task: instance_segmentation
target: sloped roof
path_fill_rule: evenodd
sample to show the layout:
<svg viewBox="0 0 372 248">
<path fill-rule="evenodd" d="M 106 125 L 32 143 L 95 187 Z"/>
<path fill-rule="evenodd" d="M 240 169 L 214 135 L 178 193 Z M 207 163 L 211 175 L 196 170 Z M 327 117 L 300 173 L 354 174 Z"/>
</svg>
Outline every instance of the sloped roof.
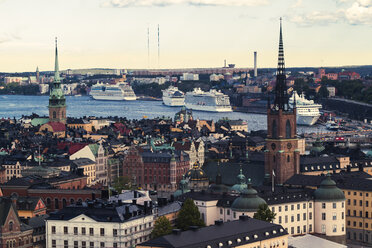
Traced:
<svg viewBox="0 0 372 248">
<path fill-rule="evenodd" d="M 48 122 L 47 124 L 51 126 L 53 130 L 53 132 L 59 132 L 66 131 L 66 127 L 65 124 L 58 122 Z"/>
</svg>

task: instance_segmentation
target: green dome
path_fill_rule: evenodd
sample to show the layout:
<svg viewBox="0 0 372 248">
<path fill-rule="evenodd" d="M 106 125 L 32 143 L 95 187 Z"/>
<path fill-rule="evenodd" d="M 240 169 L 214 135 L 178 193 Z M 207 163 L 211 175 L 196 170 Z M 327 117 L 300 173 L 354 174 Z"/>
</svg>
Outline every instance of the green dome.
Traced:
<svg viewBox="0 0 372 248">
<path fill-rule="evenodd" d="M 326 179 L 322 181 L 320 187 L 314 192 L 314 196 L 316 201 L 341 201 L 345 200 L 345 197 L 343 192 L 336 186 L 336 182 L 332 180 L 329 174 L 328 174 Z"/>
<path fill-rule="evenodd" d="M 314 143 L 313 142 L 313 147 L 312 147 L 310 152 L 313 154 L 317 154 L 315 155 L 320 154 L 324 149 L 325 151 L 325 148 L 322 143 L 320 139 L 318 137 Z"/>
<path fill-rule="evenodd" d="M 190 192 L 190 190 L 188 186 L 188 182 L 185 178 L 185 175 L 183 175 L 183 179 L 180 181 L 179 185 L 179 189 L 174 192 L 173 194 L 176 198 L 177 197 L 188 192 Z"/>
<path fill-rule="evenodd" d="M 195 181 L 208 180 L 208 178 L 204 171 L 196 164 L 193 167 L 193 168 L 186 172 L 185 176 L 191 181 Z"/>
<path fill-rule="evenodd" d="M 237 181 L 238 183 L 232 186 L 231 189 L 233 191 L 241 193 L 244 189 L 247 189 L 246 178 L 242 172 L 242 169 L 240 169 L 240 172 L 238 176 L 237 177 Z"/>
<path fill-rule="evenodd" d="M 220 173 L 218 172 L 215 183 L 210 185 L 209 187 L 209 191 L 212 193 L 216 193 L 220 194 L 229 192 L 229 187 L 223 184 L 222 183 L 222 177 Z"/>
<path fill-rule="evenodd" d="M 261 204 L 266 204 L 266 201 L 257 195 L 257 190 L 253 189 L 249 178 L 248 184 L 248 188 L 243 190 L 240 196 L 234 200 L 231 206 L 232 211 L 243 212 L 256 212 Z"/>
</svg>

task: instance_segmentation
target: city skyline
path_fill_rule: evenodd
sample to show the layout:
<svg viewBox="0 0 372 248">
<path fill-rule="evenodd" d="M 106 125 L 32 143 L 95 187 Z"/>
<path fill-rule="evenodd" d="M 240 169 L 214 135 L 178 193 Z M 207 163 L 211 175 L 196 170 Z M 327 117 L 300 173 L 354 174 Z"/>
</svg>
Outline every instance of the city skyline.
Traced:
<svg viewBox="0 0 372 248">
<path fill-rule="evenodd" d="M 372 23 L 372 0 L 329 0 L 323 1 L 289 0 L 283 1 L 261 0 L 197 0 L 110 0 L 50 1 L 36 0 L 31 1 L 19 0 L 15 1 L 4 0 L 0 2 L 0 20 L 6 24 L 0 33 L 0 71 L 9 72 L 34 71 L 38 65 L 41 71 L 51 71 L 53 67 L 53 42 L 56 35 L 59 39 L 61 69 L 100 68 L 128 68 L 139 69 L 152 68 L 222 67 L 224 59 L 238 67 L 253 67 L 253 52 L 258 51 L 258 67 L 276 67 L 276 43 L 279 35 L 278 30 L 279 17 L 283 15 L 283 32 L 285 44 L 284 49 L 287 67 L 367 65 L 371 64 L 372 47 L 369 41 L 372 37 L 368 31 Z M 160 28 L 160 64 L 158 60 L 158 24 Z M 149 28 L 150 63 L 148 63 L 147 31 Z"/>
</svg>

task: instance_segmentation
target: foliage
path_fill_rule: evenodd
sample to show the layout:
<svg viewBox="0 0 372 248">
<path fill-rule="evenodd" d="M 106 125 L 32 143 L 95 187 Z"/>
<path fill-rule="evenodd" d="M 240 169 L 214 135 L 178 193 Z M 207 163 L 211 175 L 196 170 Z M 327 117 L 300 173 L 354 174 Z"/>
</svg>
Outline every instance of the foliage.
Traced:
<svg viewBox="0 0 372 248">
<path fill-rule="evenodd" d="M 192 199 L 187 199 L 184 203 L 178 215 L 176 221 L 176 227 L 182 230 L 188 230 L 190 226 L 197 226 L 201 227 L 205 226 L 204 222 L 203 221 L 200 217 L 200 213 L 197 207 Z"/>
<path fill-rule="evenodd" d="M 267 204 L 261 204 L 259 207 L 259 208 L 256 213 L 255 213 L 253 217 L 256 219 L 262 220 L 268 222 L 272 222 L 275 218 L 276 214 L 272 212 L 269 208 Z"/>
<path fill-rule="evenodd" d="M 160 216 L 155 222 L 154 228 L 151 234 L 152 238 L 155 238 L 163 236 L 171 233 L 172 231 L 172 227 L 170 221 L 164 216 Z"/>
<path fill-rule="evenodd" d="M 119 193 L 123 192 L 121 191 L 123 190 L 127 190 L 131 189 L 131 182 L 129 178 L 124 176 L 120 176 L 120 177 L 115 178 L 113 184 L 113 188 Z"/>
<path fill-rule="evenodd" d="M 363 83 L 361 80 L 346 80 L 338 81 L 325 79 L 323 80 L 322 81 L 322 85 L 330 86 L 334 86 L 336 89 L 336 96 L 368 103 L 372 103 L 372 88 L 365 85 Z"/>
<path fill-rule="evenodd" d="M 0 89 L 0 94 L 7 94 L 26 95 L 37 95 L 39 92 L 39 87 L 37 84 L 21 85 L 18 83 L 11 83 L 4 85 L 5 84 L 0 85 L 4 87 L 3 89 Z"/>
<path fill-rule="evenodd" d="M 162 90 L 167 89 L 171 83 L 167 82 L 161 85 L 160 85 L 156 83 L 146 84 L 140 84 L 136 83 L 132 84 L 132 87 L 136 95 L 142 95 L 154 97 L 158 98 L 162 97 Z"/>
</svg>

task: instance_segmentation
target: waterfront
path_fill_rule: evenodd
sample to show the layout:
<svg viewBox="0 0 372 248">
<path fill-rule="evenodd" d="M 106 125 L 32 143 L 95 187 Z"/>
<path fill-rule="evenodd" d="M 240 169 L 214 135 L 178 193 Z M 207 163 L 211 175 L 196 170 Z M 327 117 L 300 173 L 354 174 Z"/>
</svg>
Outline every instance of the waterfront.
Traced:
<svg viewBox="0 0 372 248">
<path fill-rule="evenodd" d="M 99 117 L 116 116 L 125 117 L 129 119 L 140 119 L 146 116 L 152 118 L 164 116 L 174 118 L 174 114 L 180 110 L 180 107 L 168 107 L 163 105 L 161 101 L 100 101 L 94 100 L 87 96 L 76 97 L 70 96 L 66 96 L 67 108 L 67 115 L 70 117 L 94 116 Z M 19 118 L 23 115 L 29 115 L 35 113 L 41 116 L 48 116 L 48 96 L 35 96 L 13 95 L 2 95 L 0 98 L 2 108 L 0 114 L 0 118 Z M 266 115 L 258 114 L 234 112 L 228 113 L 219 113 L 195 111 L 193 113 L 194 118 L 205 119 L 212 119 L 216 121 L 224 117 L 231 119 L 242 119 L 248 122 L 248 126 L 249 130 L 258 130 L 267 128 L 266 121 Z M 310 127 L 298 126 L 298 133 L 307 133 L 321 131 L 325 130 L 324 126 L 319 125 Z"/>
</svg>

